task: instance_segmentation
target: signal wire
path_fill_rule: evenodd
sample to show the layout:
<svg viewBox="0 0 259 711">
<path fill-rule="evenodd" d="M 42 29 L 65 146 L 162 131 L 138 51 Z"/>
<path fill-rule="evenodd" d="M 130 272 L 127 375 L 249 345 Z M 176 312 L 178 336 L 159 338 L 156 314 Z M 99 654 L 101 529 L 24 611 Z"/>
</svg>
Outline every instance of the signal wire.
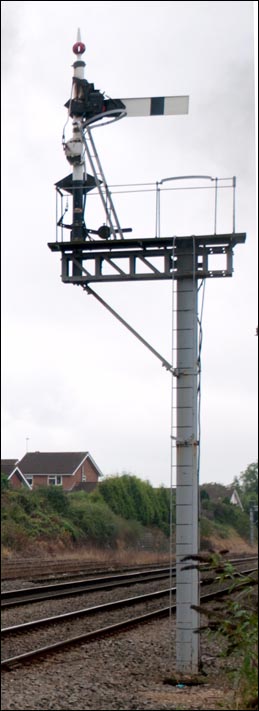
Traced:
<svg viewBox="0 0 259 711">
<path fill-rule="evenodd" d="M 206 280 L 203 279 L 198 290 L 202 289 L 202 297 L 200 313 L 197 317 L 198 325 L 199 329 L 198 344 L 198 357 L 197 361 L 198 369 L 198 386 L 197 390 L 198 394 L 198 434 L 197 438 L 199 443 L 198 450 L 197 474 L 199 480 L 200 468 L 200 460 L 201 438 L 201 357 L 203 337 L 203 328 L 202 324 L 204 307 L 205 291 Z"/>
</svg>

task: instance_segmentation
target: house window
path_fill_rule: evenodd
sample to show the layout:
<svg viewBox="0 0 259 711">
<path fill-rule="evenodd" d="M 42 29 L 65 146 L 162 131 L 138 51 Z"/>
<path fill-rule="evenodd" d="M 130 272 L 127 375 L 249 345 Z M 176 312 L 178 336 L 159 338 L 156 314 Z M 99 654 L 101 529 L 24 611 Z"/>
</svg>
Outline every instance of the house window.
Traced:
<svg viewBox="0 0 259 711">
<path fill-rule="evenodd" d="M 82 467 L 82 482 L 85 482 L 86 480 L 86 473 L 85 475 L 84 464 Z"/>
<path fill-rule="evenodd" d="M 48 479 L 48 485 L 57 486 L 63 485 L 62 484 L 62 476 L 58 475 L 54 475 L 56 476 L 49 476 Z"/>
<path fill-rule="evenodd" d="M 31 487 L 33 486 L 33 476 L 26 476 L 26 480 Z"/>
</svg>

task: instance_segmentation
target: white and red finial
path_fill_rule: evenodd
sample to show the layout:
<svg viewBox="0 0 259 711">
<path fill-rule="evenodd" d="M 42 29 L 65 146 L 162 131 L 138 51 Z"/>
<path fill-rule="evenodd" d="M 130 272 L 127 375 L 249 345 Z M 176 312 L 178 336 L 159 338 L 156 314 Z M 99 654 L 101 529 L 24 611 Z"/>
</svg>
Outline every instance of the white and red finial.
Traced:
<svg viewBox="0 0 259 711">
<path fill-rule="evenodd" d="M 75 44 L 73 46 L 73 51 L 76 55 L 80 55 L 84 53 L 86 48 L 84 44 L 84 43 L 81 42 L 81 36 L 80 29 L 78 29 L 77 36 L 77 40 Z"/>
</svg>

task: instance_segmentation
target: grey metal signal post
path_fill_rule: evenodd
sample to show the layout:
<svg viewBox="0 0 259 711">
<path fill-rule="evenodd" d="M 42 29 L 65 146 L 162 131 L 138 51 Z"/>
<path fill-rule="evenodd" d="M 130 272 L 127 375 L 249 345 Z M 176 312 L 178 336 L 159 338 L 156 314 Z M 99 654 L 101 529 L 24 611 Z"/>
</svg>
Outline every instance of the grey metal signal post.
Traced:
<svg viewBox="0 0 259 711">
<path fill-rule="evenodd" d="M 199 444 L 197 440 L 197 382 L 198 370 L 197 324 L 198 304 L 197 277 L 193 276 L 185 276 L 187 272 L 192 273 L 194 256 L 193 251 L 187 250 L 179 257 L 178 264 L 177 301 L 176 316 L 176 332 L 173 339 L 176 343 L 177 381 L 172 386 L 176 393 L 176 417 L 172 416 L 172 423 L 176 422 L 176 428 L 172 427 L 172 437 L 176 439 L 171 445 L 176 447 L 176 609 L 176 655 L 177 669 L 183 674 L 197 673 L 199 669 L 200 653 L 200 637 L 195 631 L 199 626 L 199 614 L 191 605 L 199 606 L 199 575 L 196 567 L 189 567 L 195 563 L 191 558 L 198 555 L 199 551 L 199 489 L 197 459 L 197 448 Z M 190 559 L 183 563 L 183 557 Z M 172 397 L 173 407 L 175 401 Z"/>
<path fill-rule="evenodd" d="M 199 625 L 199 615 L 190 606 L 199 604 L 199 577 L 196 569 L 185 569 L 192 561 L 183 562 L 182 558 L 196 556 L 199 551 L 199 487 L 197 467 L 197 452 L 199 445 L 197 438 L 197 402 L 198 348 L 197 299 L 198 281 L 207 278 L 231 277 L 233 272 L 233 247 L 246 241 L 245 233 L 177 237 L 132 239 L 73 242 L 53 242 L 48 245 L 51 250 L 61 254 L 62 282 L 80 285 L 85 289 L 96 282 L 152 281 L 175 278 L 177 286 L 176 329 L 175 340 L 177 351 L 177 368 L 173 375 L 173 385 L 176 395 L 176 422 L 173 445 L 176 449 L 176 576 L 177 598 L 176 627 L 176 663 L 178 672 L 192 674 L 199 672 L 199 635 L 195 631 Z M 220 254 L 225 256 L 225 269 L 212 269 L 211 260 Z M 157 257 L 156 268 L 150 260 L 153 256 Z M 107 263 L 112 273 L 107 273 L 103 268 Z M 123 268 L 119 265 L 123 259 Z"/>
<path fill-rule="evenodd" d="M 72 51 L 76 55 L 71 96 L 66 105 L 73 124 L 73 136 L 68 142 L 63 138 L 64 150 L 73 172 L 56 184 L 57 195 L 61 201 L 61 216 L 56 225 L 61 229 L 61 239 L 48 244 L 49 248 L 61 254 L 61 274 L 63 282 L 80 285 L 89 293 L 93 295 L 105 306 L 144 343 L 172 374 L 173 390 L 176 396 L 176 418 L 172 433 L 172 445 L 176 451 L 176 572 L 177 600 L 176 627 L 176 662 L 178 672 L 191 674 L 199 672 L 199 636 L 196 632 L 199 622 L 198 614 L 191 607 L 199 604 L 199 581 L 197 569 L 188 570 L 184 558 L 191 558 L 199 553 L 198 493 L 199 489 L 197 461 L 197 420 L 198 342 L 197 303 L 198 281 L 212 277 L 231 277 L 233 270 L 233 249 L 236 244 L 245 242 L 245 233 L 236 233 L 234 223 L 232 233 L 222 234 L 213 234 L 197 236 L 175 237 L 125 238 L 123 233 L 133 231 L 120 227 L 113 203 L 92 138 L 91 125 L 106 118 L 116 120 L 122 116 L 180 114 L 188 112 L 188 97 L 157 97 L 141 99 L 108 99 L 84 79 L 84 63 L 82 56 L 85 50 L 79 34 Z M 177 356 L 175 369 L 91 289 L 91 285 L 96 282 L 151 281 L 165 279 L 177 280 L 177 298 L 175 340 Z M 90 229 L 85 225 L 84 214 L 87 193 L 97 187 L 105 212 L 106 223 L 97 229 Z M 72 224 L 64 224 L 64 202 L 69 194 L 73 198 Z M 212 267 L 213 255 L 225 255 L 225 266 L 219 270 Z M 84 158 L 86 152 L 95 178 L 86 173 Z M 70 229 L 70 239 L 63 241 L 64 229 Z"/>
</svg>

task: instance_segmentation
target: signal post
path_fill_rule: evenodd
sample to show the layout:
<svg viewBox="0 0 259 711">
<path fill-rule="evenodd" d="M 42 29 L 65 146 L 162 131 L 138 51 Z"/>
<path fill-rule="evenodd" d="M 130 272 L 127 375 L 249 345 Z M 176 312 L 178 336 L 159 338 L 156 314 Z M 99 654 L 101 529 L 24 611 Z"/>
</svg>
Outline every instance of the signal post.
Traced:
<svg viewBox="0 0 259 711">
<path fill-rule="evenodd" d="M 56 183 L 57 196 L 61 201 L 61 208 L 68 195 L 73 197 L 72 224 L 66 225 L 63 221 L 64 213 L 56 224 L 61 229 L 61 240 L 57 233 L 55 242 L 47 243 L 52 252 L 59 252 L 61 259 L 61 275 L 63 283 L 80 285 L 99 300 L 155 354 L 172 374 L 174 408 L 172 434 L 172 446 L 176 452 L 176 585 L 177 589 L 176 632 L 176 662 L 177 672 L 183 674 L 198 674 L 200 664 L 199 635 L 196 631 L 199 626 L 199 616 L 192 606 L 199 606 L 200 593 L 198 570 L 191 567 L 192 557 L 199 554 L 199 530 L 198 431 L 198 282 L 208 278 L 231 277 L 233 272 L 233 250 L 236 245 L 245 242 L 246 233 L 236 233 L 234 223 L 232 233 L 216 234 L 174 237 L 124 237 L 124 232 L 130 232 L 131 228 L 121 229 L 91 133 L 91 124 L 109 118 L 113 120 L 127 116 L 188 113 L 188 97 L 157 97 L 150 99 L 107 99 L 84 79 L 84 63 L 81 56 L 85 50 L 79 34 L 73 50 L 77 57 L 74 67 L 72 98 L 66 105 L 73 123 L 73 135 L 71 141 L 63 142 L 66 156 L 73 169 L 73 174 Z M 164 279 L 176 280 L 176 326 L 174 334 L 174 347 L 176 351 L 176 369 L 172 366 L 132 329 L 91 287 L 96 282 L 152 281 Z M 96 186 L 105 210 L 106 224 L 96 229 L 89 229 L 85 224 L 84 214 L 86 194 Z M 213 255 L 225 255 L 225 266 L 220 269 L 213 268 Z M 84 163 L 85 151 L 95 176 L 86 175 Z M 70 240 L 63 239 L 65 227 L 70 230 Z"/>
</svg>

